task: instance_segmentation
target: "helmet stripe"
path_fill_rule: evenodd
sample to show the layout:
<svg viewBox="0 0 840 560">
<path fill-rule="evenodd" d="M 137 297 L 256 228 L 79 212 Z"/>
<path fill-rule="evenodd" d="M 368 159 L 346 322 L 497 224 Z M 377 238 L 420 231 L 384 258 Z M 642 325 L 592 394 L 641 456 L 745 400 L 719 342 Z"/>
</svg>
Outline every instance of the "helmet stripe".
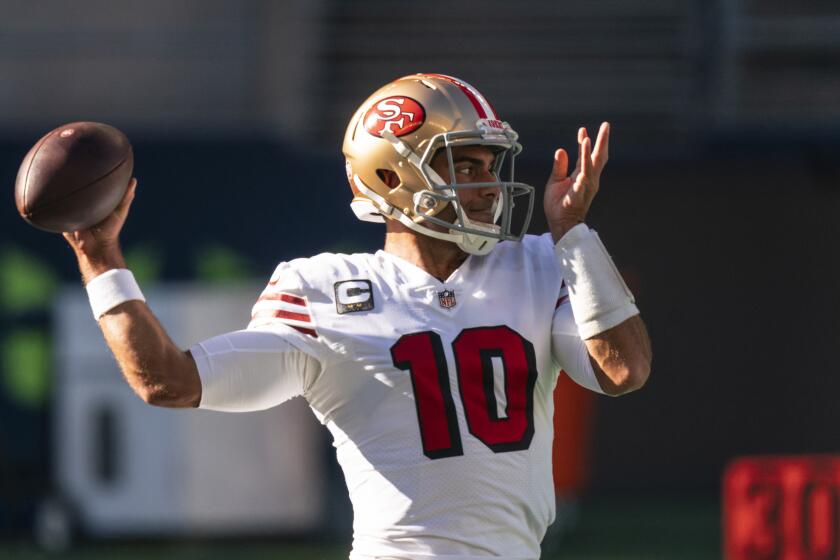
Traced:
<svg viewBox="0 0 840 560">
<path fill-rule="evenodd" d="M 485 99 L 483 95 L 472 86 L 456 78 L 441 74 L 423 74 L 422 76 L 441 79 L 449 82 L 460 88 L 470 101 L 476 110 L 480 119 L 498 119 L 490 103 Z"/>
</svg>

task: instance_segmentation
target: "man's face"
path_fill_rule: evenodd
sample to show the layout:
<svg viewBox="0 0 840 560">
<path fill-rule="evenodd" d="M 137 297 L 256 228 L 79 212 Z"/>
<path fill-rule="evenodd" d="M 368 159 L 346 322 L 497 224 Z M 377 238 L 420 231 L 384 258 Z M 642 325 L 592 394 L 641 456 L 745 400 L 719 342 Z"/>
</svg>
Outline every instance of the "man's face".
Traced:
<svg viewBox="0 0 840 560">
<path fill-rule="evenodd" d="M 496 156 L 493 150 L 485 146 L 464 146 L 452 148 L 456 184 L 495 182 L 499 180 L 493 172 L 493 166 Z M 494 204 L 500 195 L 500 187 L 461 188 L 457 190 L 459 200 L 466 214 L 470 220 L 488 223 L 493 223 L 493 210 Z M 431 161 L 431 166 L 440 176 L 447 183 L 451 182 L 448 159 L 445 150 L 440 150 Z M 449 206 L 439 215 L 443 219 L 455 219 L 454 210 Z"/>
</svg>

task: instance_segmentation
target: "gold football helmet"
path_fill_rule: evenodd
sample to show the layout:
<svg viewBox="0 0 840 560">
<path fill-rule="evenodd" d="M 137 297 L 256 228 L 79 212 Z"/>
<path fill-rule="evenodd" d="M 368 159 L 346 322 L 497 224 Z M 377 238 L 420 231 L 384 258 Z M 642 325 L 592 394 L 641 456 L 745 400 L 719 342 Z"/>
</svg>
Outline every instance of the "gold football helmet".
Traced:
<svg viewBox="0 0 840 560">
<path fill-rule="evenodd" d="M 415 74 L 398 79 L 379 89 L 362 104 L 353 116 L 346 131 L 343 146 L 347 175 L 353 194 L 351 206 L 358 218 L 365 221 L 384 222 L 384 218 L 395 219 L 417 232 L 456 243 L 464 251 L 473 254 L 486 254 L 501 240 L 521 240 L 528 226 L 533 208 L 534 187 L 515 182 L 513 160 L 523 147 L 517 142 L 518 135 L 507 123 L 500 120 L 492 107 L 476 89 L 459 79 L 439 74 Z M 495 182 L 457 184 L 451 148 L 464 145 L 485 145 L 495 148 L 494 172 Z M 458 189 L 496 187 L 501 190 L 494 209 L 494 224 L 471 221 L 459 204 Z M 446 150 L 451 180 L 448 184 L 431 167 L 432 158 L 442 149 Z M 514 233 L 512 224 L 514 197 L 527 196 L 527 216 Z M 399 177 L 399 184 L 392 189 L 384 182 L 380 170 L 391 170 Z M 445 220 L 438 216 L 450 204 L 455 211 L 454 221 Z M 444 232 L 428 227 L 428 222 L 443 226 Z M 509 175 L 509 181 L 501 180 L 502 171 Z"/>
</svg>

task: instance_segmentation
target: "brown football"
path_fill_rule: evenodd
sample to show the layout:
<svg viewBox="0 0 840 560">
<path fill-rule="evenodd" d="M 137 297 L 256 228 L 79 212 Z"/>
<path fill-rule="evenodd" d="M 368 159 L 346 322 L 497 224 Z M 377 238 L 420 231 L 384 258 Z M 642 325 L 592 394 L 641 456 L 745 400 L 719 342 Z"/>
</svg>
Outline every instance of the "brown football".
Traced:
<svg viewBox="0 0 840 560">
<path fill-rule="evenodd" d="M 15 188 L 16 209 L 24 219 L 35 227 L 52 232 L 75 231 L 85 229 L 101 221 L 115 209 L 124 196 L 132 175 L 133 165 L 133 152 L 127 137 L 119 130 L 106 124 L 91 122 L 75 122 L 58 127 L 44 136 L 30 149 L 19 168 Z"/>
</svg>

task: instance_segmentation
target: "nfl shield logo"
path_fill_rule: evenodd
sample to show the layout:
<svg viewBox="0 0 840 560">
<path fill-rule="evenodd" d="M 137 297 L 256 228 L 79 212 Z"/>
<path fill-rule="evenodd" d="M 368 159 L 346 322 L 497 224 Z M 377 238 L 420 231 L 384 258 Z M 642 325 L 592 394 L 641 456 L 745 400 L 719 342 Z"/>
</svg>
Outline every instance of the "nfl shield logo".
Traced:
<svg viewBox="0 0 840 560">
<path fill-rule="evenodd" d="M 454 307 L 456 304 L 455 293 L 451 290 L 445 290 L 438 293 L 439 303 L 441 307 L 448 309 Z"/>
</svg>

